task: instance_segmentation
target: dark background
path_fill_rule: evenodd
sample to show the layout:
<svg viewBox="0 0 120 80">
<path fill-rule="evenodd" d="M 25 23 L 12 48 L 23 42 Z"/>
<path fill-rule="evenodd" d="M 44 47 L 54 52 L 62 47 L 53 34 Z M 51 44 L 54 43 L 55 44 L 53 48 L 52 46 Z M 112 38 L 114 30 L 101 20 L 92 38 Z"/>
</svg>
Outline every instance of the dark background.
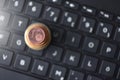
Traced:
<svg viewBox="0 0 120 80">
<path fill-rule="evenodd" d="M 101 9 L 109 11 L 113 13 L 118 14 L 120 15 L 120 0 L 81 0 L 79 1 L 83 4 L 86 4 L 91 6 L 96 7 L 99 9 Z"/>
</svg>

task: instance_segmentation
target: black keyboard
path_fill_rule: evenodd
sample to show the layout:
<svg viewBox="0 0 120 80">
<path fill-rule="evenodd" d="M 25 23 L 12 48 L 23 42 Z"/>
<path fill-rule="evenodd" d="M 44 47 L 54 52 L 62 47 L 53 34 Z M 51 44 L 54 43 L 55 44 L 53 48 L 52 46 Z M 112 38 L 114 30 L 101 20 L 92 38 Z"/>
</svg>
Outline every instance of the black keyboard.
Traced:
<svg viewBox="0 0 120 80">
<path fill-rule="evenodd" d="M 5 76 L 0 78 L 0 80 L 120 80 L 120 45 L 118 44 L 120 41 L 120 29 L 119 24 L 120 20 L 120 16 L 107 11 L 97 9 L 93 7 L 86 5 L 81 4 L 78 0 L 0 0 L 0 54 L 0 76 Z M 35 51 L 27 47 L 24 41 L 24 33 L 28 25 L 38 22 L 41 22 L 49 26 L 52 33 L 52 40 L 49 46 L 44 50 L 39 51 Z M 6 74 L 9 77 L 5 77 Z"/>
</svg>

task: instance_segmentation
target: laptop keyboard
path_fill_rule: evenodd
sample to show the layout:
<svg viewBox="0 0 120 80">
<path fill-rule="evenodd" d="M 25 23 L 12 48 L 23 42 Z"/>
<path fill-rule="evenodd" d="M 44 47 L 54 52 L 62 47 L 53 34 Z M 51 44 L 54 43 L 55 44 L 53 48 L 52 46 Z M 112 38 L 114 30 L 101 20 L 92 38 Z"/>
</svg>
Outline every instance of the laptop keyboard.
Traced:
<svg viewBox="0 0 120 80">
<path fill-rule="evenodd" d="M 120 29 L 119 25 L 120 20 L 120 16 L 118 16 L 109 12 L 101 10 L 85 5 L 81 4 L 78 0 L 72 0 L 74 1 L 68 0 L 0 0 L 0 29 L 1 27 L 0 34 L 0 66 L 5 69 L 0 69 L 1 71 L 5 71 L 5 73 L 17 74 L 19 78 L 21 73 L 23 77 L 29 76 L 34 77 L 29 80 L 33 80 L 34 78 L 41 80 L 120 80 L 120 69 L 119 65 L 120 55 L 119 47 L 120 37 Z M 37 51 L 32 50 L 27 47 L 24 41 L 24 32 L 29 24 L 40 22 L 44 23 L 48 25 L 52 33 L 52 41 L 50 45 L 45 50 Z"/>
</svg>

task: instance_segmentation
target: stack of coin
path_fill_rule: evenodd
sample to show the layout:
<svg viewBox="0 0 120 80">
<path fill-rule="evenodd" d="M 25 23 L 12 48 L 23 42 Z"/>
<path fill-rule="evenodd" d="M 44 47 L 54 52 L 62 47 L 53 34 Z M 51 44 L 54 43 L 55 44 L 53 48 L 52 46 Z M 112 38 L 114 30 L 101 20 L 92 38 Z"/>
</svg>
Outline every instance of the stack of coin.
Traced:
<svg viewBox="0 0 120 80">
<path fill-rule="evenodd" d="M 33 49 L 34 50 L 41 50 L 47 47 L 49 44 L 51 40 L 51 35 L 50 31 L 47 26 L 41 23 L 33 23 L 35 24 L 31 24 L 26 30 L 24 35 L 25 41 L 29 48 Z"/>
</svg>

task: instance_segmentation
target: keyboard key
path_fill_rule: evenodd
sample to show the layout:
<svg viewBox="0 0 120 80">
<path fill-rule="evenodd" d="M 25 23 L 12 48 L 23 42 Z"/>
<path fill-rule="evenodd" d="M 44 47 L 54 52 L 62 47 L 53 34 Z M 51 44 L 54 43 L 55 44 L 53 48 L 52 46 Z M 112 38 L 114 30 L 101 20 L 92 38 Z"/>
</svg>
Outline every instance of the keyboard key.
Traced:
<svg viewBox="0 0 120 80">
<path fill-rule="evenodd" d="M 120 79 L 120 70 L 119 68 L 117 75 L 117 79 Z"/>
<path fill-rule="evenodd" d="M 21 70 L 27 71 L 29 67 L 31 59 L 30 57 L 22 55 L 17 55 L 15 60 L 14 67 Z"/>
<path fill-rule="evenodd" d="M 6 1 L 7 0 L 0 0 L 0 7 L 3 7 Z"/>
<path fill-rule="evenodd" d="M 25 1 L 26 0 L 9 0 L 8 7 L 10 10 L 15 10 L 13 11 L 21 12 L 23 8 Z"/>
<path fill-rule="evenodd" d="M 42 6 L 42 4 L 32 1 L 29 1 L 27 5 L 27 7 L 25 13 L 30 16 L 39 17 L 41 12 Z"/>
<path fill-rule="evenodd" d="M 120 51 L 119 51 L 119 54 L 118 54 L 118 60 L 120 60 Z M 119 49 L 120 50 L 120 49 Z"/>
<path fill-rule="evenodd" d="M 22 50 L 22 52 L 25 48 L 25 44 L 24 37 L 19 35 L 14 34 L 12 38 L 10 46 L 15 49 L 20 50 Z"/>
<path fill-rule="evenodd" d="M 64 12 L 63 18 L 61 22 L 61 24 L 62 24 L 69 27 L 74 28 L 76 27 L 76 24 L 78 16 L 75 14 L 68 12 Z"/>
<path fill-rule="evenodd" d="M 33 55 L 40 56 L 42 56 L 43 52 L 43 50 L 37 51 L 33 50 L 29 48 L 27 52 Z"/>
<path fill-rule="evenodd" d="M 60 5 L 61 4 L 63 0 L 46 0 L 51 3 L 58 4 Z"/>
<path fill-rule="evenodd" d="M 120 16 L 116 16 L 116 20 L 114 21 L 119 22 L 120 22 Z"/>
<path fill-rule="evenodd" d="M 64 4 L 65 7 L 73 9 L 78 9 L 79 8 L 79 4 L 75 2 L 67 0 L 66 0 Z"/>
<path fill-rule="evenodd" d="M 3 27 L 4 29 L 4 26 L 7 26 L 10 18 L 10 14 L 5 12 L 0 12 L 0 27 Z"/>
<path fill-rule="evenodd" d="M 88 75 L 87 80 L 104 80 L 95 76 Z"/>
<path fill-rule="evenodd" d="M 66 50 L 65 56 L 63 62 L 66 64 L 73 66 L 77 66 L 79 62 L 80 58 L 80 53 L 79 53 L 72 51 L 68 50 L 67 52 Z"/>
<path fill-rule="evenodd" d="M 43 15 L 43 19 L 53 22 L 57 22 L 59 17 L 60 11 L 59 9 L 47 6 L 45 9 L 45 11 Z"/>
<path fill-rule="evenodd" d="M 113 16 L 113 15 L 109 13 L 104 11 L 100 11 L 98 15 L 100 18 L 104 18 L 107 19 L 112 20 Z"/>
<path fill-rule="evenodd" d="M 0 68 L 0 76 L 1 74 L 0 80 L 40 80 L 42 79 L 38 79 L 31 76 L 29 76 L 15 72 L 14 72 L 10 70 Z M 4 73 L 3 74 L 3 72 L 4 72 Z"/>
<path fill-rule="evenodd" d="M 84 74 L 83 73 L 71 70 L 70 71 L 70 72 L 67 80 L 83 80 L 84 78 Z"/>
<path fill-rule="evenodd" d="M 83 44 L 83 50 L 89 52 L 95 53 L 97 50 L 99 44 L 99 40 L 95 39 L 96 38 L 86 37 Z"/>
<path fill-rule="evenodd" d="M 28 18 L 27 18 L 20 16 L 16 16 L 18 15 L 14 16 L 12 24 L 12 28 L 16 30 L 24 32 L 27 26 L 28 22 Z"/>
<path fill-rule="evenodd" d="M 61 57 L 63 53 L 63 49 L 59 47 L 53 46 L 49 46 L 46 52 L 46 58 L 57 61 L 60 61 L 61 59 Z"/>
<path fill-rule="evenodd" d="M 2 31 L 4 30 L 0 31 L 0 44 L 3 45 L 7 45 L 10 34 L 10 32 L 6 31 Z"/>
<path fill-rule="evenodd" d="M 93 57 L 88 56 L 84 56 L 81 67 L 82 68 L 86 70 L 93 71 L 95 71 L 98 63 L 98 59 Z"/>
<path fill-rule="evenodd" d="M 52 37 L 53 42 L 54 41 L 61 42 L 64 32 L 64 30 L 59 28 L 53 28 L 51 29 Z"/>
<path fill-rule="evenodd" d="M 104 22 L 99 22 L 97 29 L 97 30 L 96 34 L 100 36 L 105 38 L 109 38 L 111 35 L 111 34 L 113 27 L 111 24 L 103 23 Z"/>
<path fill-rule="evenodd" d="M 46 62 L 38 60 L 35 60 L 33 66 L 32 71 L 30 72 L 40 75 L 45 76 L 47 72 L 48 68 L 48 65 L 50 65 Z"/>
<path fill-rule="evenodd" d="M 96 9 L 86 6 L 82 6 L 82 11 L 81 9 L 82 12 L 94 15 L 96 14 Z"/>
<path fill-rule="evenodd" d="M 66 68 L 60 66 L 54 65 L 53 64 L 49 77 L 55 80 L 65 80 L 66 70 Z"/>
<path fill-rule="evenodd" d="M 67 34 L 65 41 L 65 44 L 69 46 L 75 47 L 79 47 L 81 38 L 80 34 L 79 34 L 72 32 L 68 31 Z"/>
<path fill-rule="evenodd" d="M 13 57 L 13 52 L 3 49 L 0 49 L 0 64 L 6 65 L 10 65 L 11 62 Z"/>
<path fill-rule="evenodd" d="M 100 54 L 107 57 L 111 58 L 115 58 L 113 57 L 115 56 L 117 47 L 115 45 L 107 43 L 104 43 L 101 50 Z"/>
<path fill-rule="evenodd" d="M 80 24 L 80 30 L 81 30 L 85 32 L 92 33 L 95 26 L 95 20 L 90 18 L 85 17 L 81 17 Z"/>
<path fill-rule="evenodd" d="M 120 27 L 117 27 L 114 37 L 114 41 L 115 40 L 120 42 Z"/>
<path fill-rule="evenodd" d="M 103 75 L 112 77 L 114 73 L 116 65 L 113 63 L 105 61 L 102 61 L 102 63 L 100 67 L 99 73 Z"/>
</svg>

